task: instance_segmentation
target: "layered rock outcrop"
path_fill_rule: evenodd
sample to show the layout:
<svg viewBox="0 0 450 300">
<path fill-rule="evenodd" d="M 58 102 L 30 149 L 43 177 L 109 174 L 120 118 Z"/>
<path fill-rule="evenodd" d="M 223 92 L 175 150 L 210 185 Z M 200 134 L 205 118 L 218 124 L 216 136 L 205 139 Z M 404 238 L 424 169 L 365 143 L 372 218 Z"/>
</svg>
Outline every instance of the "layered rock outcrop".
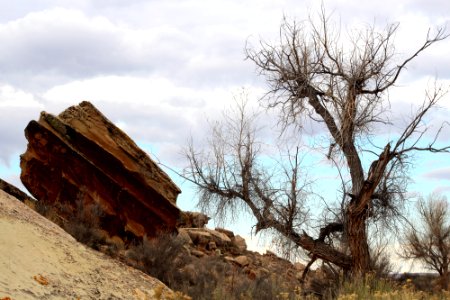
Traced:
<svg viewBox="0 0 450 300">
<path fill-rule="evenodd" d="M 113 235 L 125 236 L 129 233 L 138 237 L 155 235 L 162 231 L 175 231 L 177 222 L 180 216 L 180 211 L 176 204 L 177 195 L 181 192 L 168 176 L 128 136 L 111 122 L 89 102 L 83 102 L 76 106 L 70 107 L 57 116 L 42 111 L 39 121 L 31 121 L 25 129 L 25 133 L 28 143 L 26 152 L 21 155 L 21 180 L 30 193 L 42 203 L 56 206 L 62 203 L 69 204 L 74 210 L 81 206 L 85 207 L 93 204 L 100 209 L 102 226 Z"/>
<path fill-rule="evenodd" d="M 35 201 L 25 193 L 20 190 L 20 189 L 9 183 L 0 178 L 0 190 L 2 190 L 14 197 L 23 202 L 31 201 Z"/>
</svg>

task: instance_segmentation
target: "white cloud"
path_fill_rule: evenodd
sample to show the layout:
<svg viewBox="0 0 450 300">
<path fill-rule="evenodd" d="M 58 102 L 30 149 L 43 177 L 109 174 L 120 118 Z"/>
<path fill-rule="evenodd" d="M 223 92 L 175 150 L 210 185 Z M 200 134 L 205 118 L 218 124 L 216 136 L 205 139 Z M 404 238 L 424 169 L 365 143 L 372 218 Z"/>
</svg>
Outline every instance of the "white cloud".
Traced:
<svg viewBox="0 0 450 300">
<path fill-rule="evenodd" d="M 8 85 L 0 85 L 0 108 L 9 108 L 13 107 L 20 108 L 41 108 L 44 106 L 36 100 L 32 94 L 19 90 L 12 86 Z"/>
<path fill-rule="evenodd" d="M 132 29 L 122 24 L 115 24 L 104 17 L 88 17 L 81 11 L 58 8 L 28 14 L 23 18 L 4 24 L 0 24 L 0 39 L 2 43 L 0 50 L 0 69 L 2 73 L 0 80 L 29 87 L 28 81 L 20 82 L 25 77 L 36 79 L 44 75 L 53 79 L 52 84 L 59 84 L 72 79 L 83 78 L 105 74 L 121 74 L 131 72 L 138 72 L 149 73 L 164 70 L 168 72 L 181 65 L 183 60 L 187 60 L 194 48 L 189 44 L 194 41 L 184 33 L 170 26 L 163 26 L 140 29 Z"/>
<path fill-rule="evenodd" d="M 444 167 L 446 168 L 441 168 L 435 169 L 424 174 L 423 173 L 423 177 L 429 179 L 446 180 L 450 180 L 450 167 Z"/>
<path fill-rule="evenodd" d="M 104 76 L 83 80 L 72 81 L 66 84 L 54 86 L 42 95 L 45 99 L 51 102 L 59 102 L 63 101 L 67 103 L 73 103 L 82 100 L 86 100 L 106 102 L 115 104 L 122 103 L 128 103 L 131 105 L 144 105 L 156 101 L 163 103 L 172 95 L 175 88 L 174 84 L 165 78 L 157 77 L 151 78 L 124 76 Z"/>
<path fill-rule="evenodd" d="M 140 143 L 152 144 L 160 159 L 169 165 L 181 166 L 178 152 L 191 133 L 196 137 L 202 136 L 206 128 L 205 118 L 214 119 L 229 102 L 240 86 L 250 86 L 250 96 L 257 98 L 261 95 L 264 78 L 255 75 L 253 63 L 244 60 L 245 41 L 249 38 L 257 43 L 260 38 L 276 42 L 279 32 L 279 25 L 284 13 L 288 18 L 304 19 L 309 13 L 316 14 L 321 4 L 317 1 L 272 0 L 162 1 L 131 0 L 126 2 L 117 0 L 38 0 L 34 1 L 16 0 L 4 5 L 0 17 L 0 113 L 8 118 L 0 118 L 1 159 L 9 161 L 11 156 L 24 151 L 26 143 L 22 132 L 29 120 L 38 119 L 41 109 L 56 114 L 67 107 L 89 99 L 109 118 Z M 375 23 L 378 28 L 389 22 L 401 21 L 396 44 L 401 54 L 409 55 L 422 43 L 428 29 L 449 19 L 444 13 L 450 9 L 450 1 L 434 0 L 433 6 L 416 0 L 397 2 L 383 1 L 325 0 L 327 11 L 340 18 L 345 32 L 347 24 L 360 26 Z M 395 89 L 390 94 L 393 106 L 404 113 L 422 100 L 423 90 L 429 79 L 436 75 L 446 80 L 450 78 L 450 57 L 448 53 L 449 39 L 432 47 L 411 64 Z M 448 110 L 434 115 L 433 122 L 448 119 Z M 450 108 L 446 99 L 442 106 Z"/>
<path fill-rule="evenodd" d="M 246 84 L 253 76 L 253 65 L 243 63 L 244 56 L 243 51 L 246 37 L 252 32 L 247 25 L 247 21 L 239 7 L 226 5 L 223 12 L 219 7 L 211 5 L 212 10 L 206 13 L 199 3 L 194 2 L 192 6 L 185 4 L 187 11 L 182 11 L 180 7 L 171 5 L 156 5 L 152 11 L 145 9 L 147 23 L 139 27 L 131 25 L 132 20 L 113 20 L 98 14 L 90 15 L 84 11 L 64 8 L 53 8 L 29 13 L 21 18 L 0 25 L 0 39 L 2 43 L 0 50 L 0 81 L 31 89 L 42 91 L 49 87 L 80 79 L 106 75 L 143 74 L 153 74 L 164 75 L 180 82 L 188 82 L 192 85 L 228 84 L 228 82 Z M 135 11 L 137 15 L 143 12 Z M 281 18 L 281 11 L 277 20 Z"/>
<path fill-rule="evenodd" d="M 0 119 L 0 161 L 7 165 L 8 165 L 12 155 L 16 155 L 25 150 L 26 143 L 23 131 L 28 121 L 38 116 L 35 112 L 43 108 L 43 105 L 31 94 L 8 85 L 0 85 L 0 115 L 3 115 Z"/>
<path fill-rule="evenodd" d="M 183 112 L 183 116 L 189 116 L 191 112 L 218 110 L 232 99 L 232 92 L 237 88 L 236 86 L 218 87 L 206 87 L 202 89 L 197 89 L 190 86 L 183 86 L 179 85 L 165 77 L 155 76 L 142 77 L 124 76 L 102 76 L 89 79 L 75 81 L 65 84 L 56 86 L 50 89 L 42 95 L 42 98 L 51 103 L 65 106 L 76 103 L 82 100 L 86 100 L 113 105 L 128 105 L 131 111 L 135 107 L 144 111 L 148 109 L 154 114 L 164 114 L 171 111 L 176 111 Z M 120 113 L 125 117 L 130 114 L 126 109 Z M 197 119 L 198 115 L 189 117 Z"/>
</svg>

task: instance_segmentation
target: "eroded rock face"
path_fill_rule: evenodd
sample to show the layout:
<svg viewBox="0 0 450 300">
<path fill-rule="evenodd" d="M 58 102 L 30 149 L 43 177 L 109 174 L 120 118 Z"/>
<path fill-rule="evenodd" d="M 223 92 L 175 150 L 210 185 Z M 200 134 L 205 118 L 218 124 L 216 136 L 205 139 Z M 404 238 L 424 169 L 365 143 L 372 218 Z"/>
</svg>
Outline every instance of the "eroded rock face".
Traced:
<svg viewBox="0 0 450 300">
<path fill-rule="evenodd" d="M 39 121 L 31 121 L 24 131 L 28 141 L 27 151 L 21 155 L 21 181 L 35 198 L 49 204 L 70 203 L 74 208 L 80 204 L 85 205 L 96 204 L 104 215 L 102 219 L 103 225 L 112 235 L 124 235 L 131 233 L 138 237 L 146 235 L 153 236 L 162 231 L 175 231 L 180 212 L 175 203 L 180 190 L 162 170 L 123 132 L 113 124 L 89 102 L 83 102 L 76 106 L 70 107 L 57 116 L 42 111 Z"/>
</svg>

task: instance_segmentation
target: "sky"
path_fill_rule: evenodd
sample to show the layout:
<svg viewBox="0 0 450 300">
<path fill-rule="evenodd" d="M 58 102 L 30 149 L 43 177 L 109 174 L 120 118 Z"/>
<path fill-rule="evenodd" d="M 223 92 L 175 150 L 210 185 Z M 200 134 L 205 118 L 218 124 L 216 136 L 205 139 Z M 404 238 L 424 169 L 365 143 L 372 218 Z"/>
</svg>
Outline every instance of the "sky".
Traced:
<svg viewBox="0 0 450 300">
<path fill-rule="evenodd" d="M 207 120 L 214 120 L 232 101 L 233 96 L 245 88 L 252 99 L 259 99 L 267 89 L 265 79 L 257 74 L 255 66 L 245 58 L 246 43 L 257 44 L 259 40 L 275 41 L 284 15 L 290 19 L 303 20 L 319 11 L 321 1 L 293 0 L 212 0 L 208 1 L 194 0 L 166 1 L 146 0 L 32 0 L 0 1 L 0 177 L 20 187 L 19 155 L 27 149 L 24 129 L 29 121 L 38 118 L 41 111 L 57 114 L 66 108 L 88 99 L 154 158 L 179 171 L 186 163 L 181 153 L 190 136 L 201 137 L 206 134 Z M 396 51 L 401 55 L 411 54 L 424 40 L 428 30 L 445 25 L 450 29 L 450 2 L 446 0 L 416 0 L 388 1 L 344 0 L 330 1 L 324 0 L 325 9 L 339 20 L 344 31 L 373 24 L 378 28 L 388 23 L 400 23 L 396 37 Z M 400 78 L 397 86 L 389 95 L 393 107 L 403 111 L 423 100 L 424 90 L 436 77 L 443 85 L 450 86 L 450 38 L 433 46 L 414 60 Z M 450 160 L 448 155 L 421 155 L 416 157 L 416 166 L 410 175 L 413 179 L 412 192 L 429 193 L 436 190 L 450 195 Z M 196 199 L 192 187 L 168 171 L 183 191 L 177 203 L 183 210 L 195 210 Z M 429 117 L 430 124 L 449 119 L 450 98 L 446 96 L 440 103 L 441 109 Z M 249 224 L 244 221 L 227 225 L 244 236 L 250 233 Z M 447 129 L 439 142 L 450 142 L 450 134 Z M 400 114 L 392 117 L 401 120 L 404 116 Z"/>
</svg>

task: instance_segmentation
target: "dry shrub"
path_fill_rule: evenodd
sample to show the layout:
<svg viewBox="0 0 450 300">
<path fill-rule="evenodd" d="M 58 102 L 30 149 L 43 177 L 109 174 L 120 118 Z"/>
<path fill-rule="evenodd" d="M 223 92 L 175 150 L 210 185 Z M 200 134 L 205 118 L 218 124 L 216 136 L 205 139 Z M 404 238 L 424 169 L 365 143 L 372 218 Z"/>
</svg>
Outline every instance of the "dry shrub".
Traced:
<svg viewBox="0 0 450 300">
<path fill-rule="evenodd" d="M 58 212 L 57 208 L 43 201 L 37 201 L 32 205 L 28 206 L 33 209 L 40 214 L 49 220 L 61 226 L 62 226 L 63 220 L 59 215 Z"/>
<path fill-rule="evenodd" d="M 118 257 L 121 253 L 125 251 L 125 244 L 123 240 L 118 236 L 114 236 L 106 239 L 105 243 L 106 248 L 104 252 L 114 258 Z"/>
<path fill-rule="evenodd" d="M 338 295 L 335 299 L 342 300 L 359 299 L 376 300 L 381 299 L 404 300 L 408 299 L 439 300 L 450 299 L 450 294 L 448 291 L 428 292 L 417 290 L 412 278 L 408 278 L 401 283 L 397 280 L 387 279 L 377 279 L 373 274 L 369 274 L 363 279 L 345 282 L 340 286 Z"/>
<path fill-rule="evenodd" d="M 218 287 L 223 287 L 225 283 L 225 278 L 229 268 L 229 267 L 220 257 L 210 256 L 212 257 L 196 258 L 191 259 L 191 263 L 185 266 L 180 274 L 181 276 L 177 278 L 175 289 L 178 289 L 195 299 L 203 300 L 216 299 L 214 296 L 217 292 Z"/>
<path fill-rule="evenodd" d="M 157 237 L 149 239 L 144 237 L 142 241 L 130 246 L 126 253 L 126 262 L 131 265 L 160 280 L 173 290 L 179 291 L 197 300 L 210 299 L 222 278 L 225 273 L 225 264 L 222 259 L 215 257 L 208 257 L 201 259 L 191 257 L 188 251 L 185 247 L 185 241 L 173 234 L 167 233 L 163 233 Z"/>
<path fill-rule="evenodd" d="M 54 203 L 51 204 L 45 201 L 36 201 L 34 204 L 34 209 L 43 216 L 62 227 L 67 232 L 71 235 L 78 241 L 88 246 L 97 250 L 100 250 L 102 245 L 108 245 L 109 234 L 104 230 L 102 230 L 100 225 L 101 220 L 104 216 L 104 212 L 98 204 L 94 203 L 86 204 L 85 201 L 86 190 L 80 189 L 76 200 L 72 203 L 67 201 Z M 116 245 L 112 245 L 112 250 Z"/>
<path fill-rule="evenodd" d="M 75 207 L 74 211 L 70 204 L 66 203 L 62 205 L 61 210 L 64 215 L 71 216 L 63 224 L 63 228 L 78 241 L 96 250 L 100 250 L 102 245 L 105 245 L 109 235 L 106 231 L 101 229 L 100 221 L 104 214 L 100 207 L 96 204 L 90 204 L 86 205 L 80 197 L 75 203 Z"/>
<path fill-rule="evenodd" d="M 150 275 L 157 278 L 169 286 L 172 286 L 175 282 L 175 280 L 179 275 L 180 270 L 186 263 L 183 253 L 185 253 L 184 244 L 182 240 L 178 239 L 175 235 L 168 233 L 164 233 L 156 238 L 148 239 L 145 236 L 142 241 L 131 246 L 128 250 L 126 255 L 130 263 L 134 266 L 140 269 Z"/>
<path fill-rule="evenodd" d="M 289 289 L 281 279 L 270 274 L 264 277 L 251 280 L 245 270 L 224 260 L 222 256 L 206 256 L 199 258 L 190 255 L 185 246 L 185 242 L 174 235 L 166 233 L 151 239 L 144 238 L 141 242 L 131 246 L 127 251 L 127 262 L 133 266 L 160 280 L 173 290 L 179 291 L 197 300 L 219 300 L 252 299 L 270 300 L 275 299 L 284 291 L 289 299 L 294 299 L 294 288 Z"/>
</svg>

